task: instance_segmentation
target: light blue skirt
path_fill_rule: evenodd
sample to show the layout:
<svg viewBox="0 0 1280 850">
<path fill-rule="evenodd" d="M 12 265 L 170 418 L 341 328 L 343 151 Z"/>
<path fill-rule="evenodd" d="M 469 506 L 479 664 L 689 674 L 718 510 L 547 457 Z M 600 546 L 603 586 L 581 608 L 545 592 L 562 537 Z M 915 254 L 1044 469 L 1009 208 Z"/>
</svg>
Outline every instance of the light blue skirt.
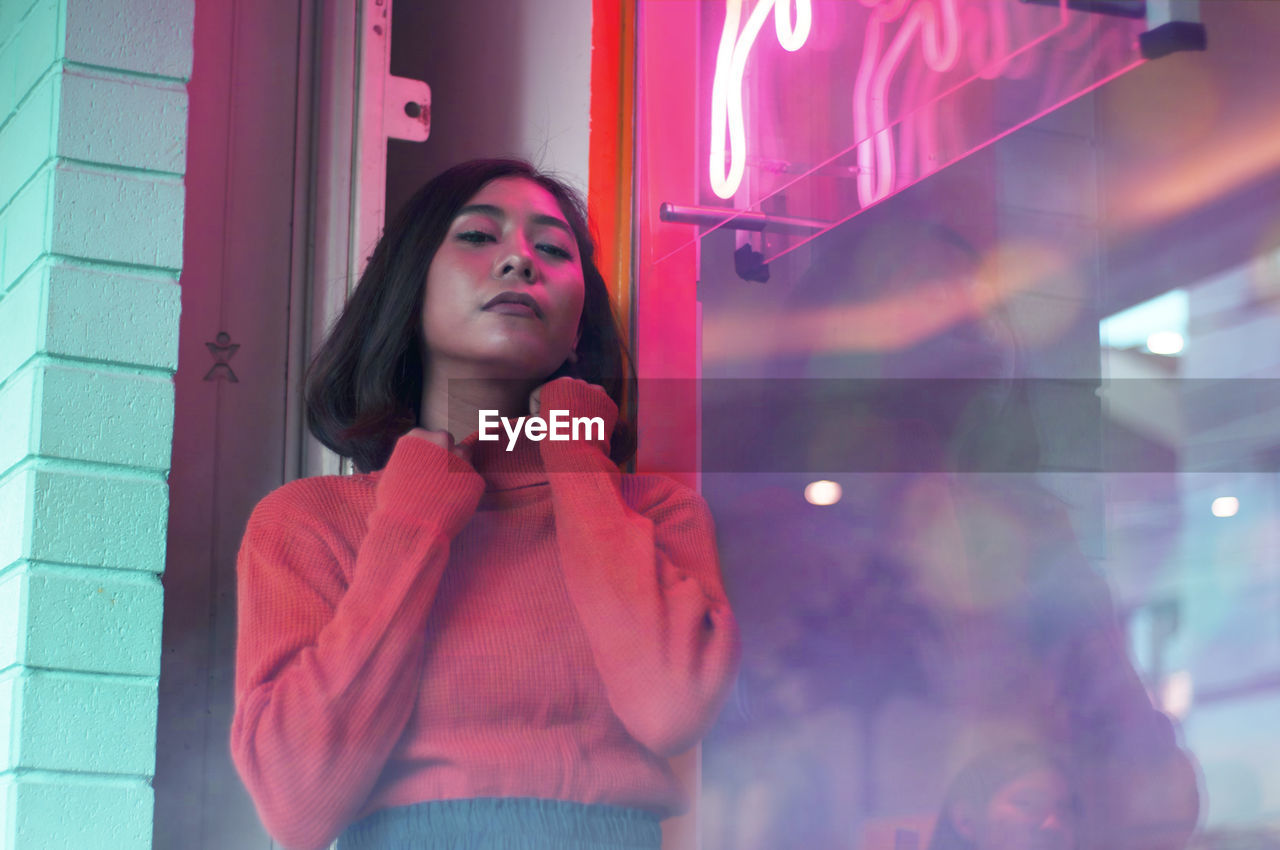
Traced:
<svg viewBox="0 0 1280 850">
<path fill-rule="evenodd" d="M 657 816 L 644 810 L 546 799 L 514 798 L 480 798 L 433 801 L 378 811 L 350 825 L 338 839 L 336 850 L 661 850 L 661 828 Z"/>
</svg>

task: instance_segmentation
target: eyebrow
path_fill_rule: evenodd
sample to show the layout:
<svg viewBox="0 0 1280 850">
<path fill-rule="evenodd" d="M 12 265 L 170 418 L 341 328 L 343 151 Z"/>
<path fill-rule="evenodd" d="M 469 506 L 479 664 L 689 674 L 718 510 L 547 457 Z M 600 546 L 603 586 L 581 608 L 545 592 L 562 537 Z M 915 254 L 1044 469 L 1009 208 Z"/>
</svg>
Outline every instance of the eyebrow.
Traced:
<svg viewBox="0 0 1280 850">
<path fill-rule="evenodd" d="M 501 220 L 505 220 L 506 214 L 504 210 L 498 206 L 487 204 L 473 204 L 462 207 L 458 212 L 455 219 L 464 215 L 474 213 L 486 215 Z M 530 217 L 531 221 L 537 224 L 555 227 L 561 229 L 573 237 L 573 231 L 565 221 L 554 216 L 538 213 Z"/>
</svg>

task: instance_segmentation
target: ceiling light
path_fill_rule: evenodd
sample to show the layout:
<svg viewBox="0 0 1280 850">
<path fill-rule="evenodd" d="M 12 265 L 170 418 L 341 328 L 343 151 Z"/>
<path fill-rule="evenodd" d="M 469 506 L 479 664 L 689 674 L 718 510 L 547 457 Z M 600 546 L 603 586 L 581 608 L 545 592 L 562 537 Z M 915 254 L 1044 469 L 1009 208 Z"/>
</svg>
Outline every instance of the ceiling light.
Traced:
<svg viewBox="0 0 1280 850">
<path fill-rule="evenodd" d="M 1150 334 L 1146 339 L 1146 348 L 1153 353 L 1163 355 L 1175 355 L 1183 351 L 1184 341 L 1182 335 L 1174 331 L 1161 331 Z"/>
<path fill-rule="evenodd" d="M 1214 498 L 1211 507 L 1211 512 L 1216 517 L 1231 517 L 1237 514 L 1239 507 L 1239 502 L 1236 497 L 1226 496 Z"/>
<path fill-rule="evenodd" d="M 842 495 L 842 489 L 838 483 L 827 480 L 818 480 L 807 485 L 804 492 L 805 498 L 811 504 L 822 506 L 828 506 L 837 503 Z"/>
</svg>

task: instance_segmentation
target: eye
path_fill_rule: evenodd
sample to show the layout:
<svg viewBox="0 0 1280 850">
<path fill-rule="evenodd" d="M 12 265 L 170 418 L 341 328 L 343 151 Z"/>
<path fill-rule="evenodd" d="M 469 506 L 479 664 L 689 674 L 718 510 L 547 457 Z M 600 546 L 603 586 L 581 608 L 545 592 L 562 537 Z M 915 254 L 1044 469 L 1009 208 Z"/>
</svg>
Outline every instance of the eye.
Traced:
<svg viewBox="0 0 1280 850">
<path fill-rule="evenodd" d="M 480 244 L 486 242 L 496 242 L 496 238 L 487 232 L 475 230 L 471 230 L 458 233 L 457 237 L 459 240 L 475 244 Z"/>
<path fill-rule="evenodd" d="M 537 247 L 548 255 L 567 260 L 572 259 L 572 254 L 567 250 L 557 245 L 549 243 L 541 243 Z"/>
</svg>

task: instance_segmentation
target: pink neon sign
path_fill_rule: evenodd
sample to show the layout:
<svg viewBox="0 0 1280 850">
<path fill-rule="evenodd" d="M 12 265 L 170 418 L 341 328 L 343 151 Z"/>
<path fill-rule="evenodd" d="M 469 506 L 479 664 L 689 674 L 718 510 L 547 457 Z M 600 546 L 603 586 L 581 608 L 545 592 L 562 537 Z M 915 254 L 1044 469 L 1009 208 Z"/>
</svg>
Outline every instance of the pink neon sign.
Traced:
<svg viewBox="0 0 1280 850">
<path fill-rule="evenodd" d="M 907 91 L 895 101 L 891 88 L 909 59 L 940 78 L 966 64 L 972 76 L 989 80 L 1011 72 L 1010 57 L 1019 51 L 1011 44 L 1017 23 L 1010 20 L 1009 0 L 990 0 L 982 5 L 969 0 L 963 9 L 961 0 L 855 0 L 867 12 L 852 97 L 852 127 L 856 151 L 857 189 L 859 205 L 866 206 L 887 196 L 893 189 L 897 172 L 894 140 L 890 129 L 895 119 L 893 109 L 905 107 L 900 100 L 938 91 L 939 83 L 922 82 L 916 74 Z M 774 15 L 778 42 L 788 52 L 796 52 L 808 41 L 813 15 L 811 0 L 795 0 L 795 25 L 789 0 L 758 0 L 743 25 L 743 0 L 726 0 L 726 13 L 717 53 L 712 93 L 709 173 L 712 189 L 719 198 L 730 199 L 739 191 L 748 155 L 743 109 L 743 77 L 747 61 L 770 14 Z M 923 157 L 936 147 L 935 128 L 923 120 L 918 139 L 908 140 L 907 153 L 919 148 Z"/>
<path fill-rule="evenodd" d="M 790 52 L 798 50 L 807 40 L 811 26 L 812 14 L 810 0 L 796 0 L 796 13 L 794 27 L 791 21 L 791 0 L 759 0 L 749 16 L 744 29 L 739 33 L 743 0 L 727 0 L 725 22 L 718 50 L 713 84 L 710 174 L 713 189 L 719 197 L 727 199 L 734 195 L 741 183 L 745 164 L 746 148 L 742 82 L 748 56 L 770 12 L 774 12 L 776 33 L 781 47 Z M 726 171 L 725 132 L 729 137 L 730 152 Z"/>
<path fill-rule="evenodd" d="M 932 72 L 943 73 L 955 67 L 959 56 L 961 29 L 956 0 L 922 0 L 909 4 L 903 0 L 859 0 L 866 6 L 874 7 L 865 34 L 861 60 L 854 88 L 853 115 L 855 137 L 862 140 L 857 147 L 858 176 L 857 181 L 859 201 L 864 206 L 888 195 L 895 183 L 893 141 L 889 131 L 889 85 L 912 43 L 918 40 L 925 64 Z M 900 18 L 901 23 L 891 37 L 888 46 L 882 49 L 886 28 Z"/>
<path fill-rule="evenodd" d="M 1144 23 L 1140 20 L 1074 10 L 1063 0 L 1048 4 L 1003 0 L 726 0 L 713 4 L 695 4 L 705 38 L 699 48 L 712 72 L 710 98 L 700 100 L 700 124 L 707 128 L 702 191 L 725 202 L 723 218 L 662 258 L 671 256 L 746 211 L 813 228 L 812 234 L 780 229 L 761 245 L 766 262 L 790 251 L 825 231 L 1142 62 L 1137 42 Z"/>
</svg>

